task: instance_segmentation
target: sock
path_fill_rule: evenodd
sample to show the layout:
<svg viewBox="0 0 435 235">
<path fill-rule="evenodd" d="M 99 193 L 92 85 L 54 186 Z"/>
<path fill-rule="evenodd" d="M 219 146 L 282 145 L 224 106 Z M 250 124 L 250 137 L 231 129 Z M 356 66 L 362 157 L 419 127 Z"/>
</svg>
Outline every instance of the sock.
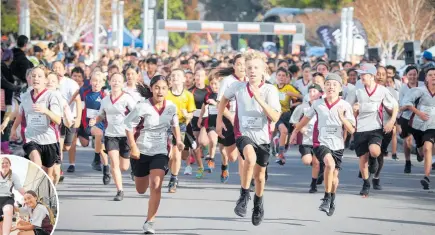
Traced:
<svg viewBox="0 0 435 235">
<path fill-rule="evenodd" d="M 171 181 L 173 179 L 177 179 L 177 175 L 175 175 L 171 173 Z"/>
<path fill-rule="evenodd" d="M 109 165 L 104 165 L 103 168 L 103 173 L 106 175 L 110 173 Z"/>
<path fill-rule="evenodd" d="M 258 204 L 262 203 L 263 196 L 262 198 L 262 196 L 260 197 L 255 194 L 254 197 L 254 204 Z"/>
<path fill-rule="evenodd" d="M 94 162 L 100 162 L 101 161 L 100 154 L 99 153 L 95 153 L 94 158 Z"/>
<path fill-rule="evenodd" d="M 312 182 L 311 185 L 316 185 L 317 183 L 317 178 L 312 178 Z"/>
<path fill-rule="evenodd" d="M 331 198 L 331 193 L 325 192 L 324 198 Z"/>
<path fill-rule="evenodd" d="M 221 168 L 222 172 L 223 171 L 228 169 L 228 165 L 222 165 Z"/>
<path fill-rule="evenodd" d="M 279 154 L 284 154 L 285 150 L 285 146 L 279 146 L 278 150 L 279 148 Z"/>
<path fill-rule="evenodd" d="M 406 165 L 411 165 L 411 160 L 406 160 Z"/>
<path fill-rule="evenodd" d="M 331 200 L 334 201 L 335 201 L 335 197 L 336 193 L 331 193 Z"/>
<path fill-rule="evenodd" d="M 241 193 L 246 195 L 247 194 L 251 193 L 250 192 L 249 188 L 247 189 L 243 189 L 245 188 L 241 187 Z"/>
<path fill-rule="evenodd" d="M 75 163 L 71 163 L 68 165 L 72 166 L 75 166 Z"/>
<path fill-rule="evenodd" d="M 429 177 L 425 176 L 424 179 L 428 181 L 429 182 L 430 182 Z"/>
<path fill-rule="evenodd" d="M 369 179 L 364 179 L 363 182 L 364 180 L 364 185 L 370 185 Z"/>
</svg>

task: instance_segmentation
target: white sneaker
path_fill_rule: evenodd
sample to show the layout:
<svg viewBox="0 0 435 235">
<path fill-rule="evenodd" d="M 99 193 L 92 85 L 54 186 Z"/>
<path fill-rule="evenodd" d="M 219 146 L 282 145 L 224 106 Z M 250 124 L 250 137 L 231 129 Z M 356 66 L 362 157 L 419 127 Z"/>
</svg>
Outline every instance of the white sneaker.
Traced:
<svg viewBox="0 0 435 235">
<path fill-rule="evenodd" d="M 192 175 L 192 172 L 193 170 L 191 166 L 186 166 L 184 173 L 184 175 Z"/>
<path fill-rule="evenodd" d="M 153 222 L 150 222 L 146 221 L 143 226 L 143 230 L 144 234 L 155 234 L 155 230 L 153 228 Z"/>
</svg>

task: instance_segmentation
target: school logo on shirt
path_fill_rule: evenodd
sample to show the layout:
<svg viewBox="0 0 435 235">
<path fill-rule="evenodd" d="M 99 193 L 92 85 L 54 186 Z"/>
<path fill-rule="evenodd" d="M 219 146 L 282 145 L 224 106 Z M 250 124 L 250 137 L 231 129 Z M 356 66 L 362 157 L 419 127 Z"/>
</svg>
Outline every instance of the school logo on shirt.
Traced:
<svg viewBox="0 0 435 235">
<path fill-rule="evenodd" d="M 96 100 L 96 102 L 101 102 L 101 98 L 99 96 Z"/>
</svg>

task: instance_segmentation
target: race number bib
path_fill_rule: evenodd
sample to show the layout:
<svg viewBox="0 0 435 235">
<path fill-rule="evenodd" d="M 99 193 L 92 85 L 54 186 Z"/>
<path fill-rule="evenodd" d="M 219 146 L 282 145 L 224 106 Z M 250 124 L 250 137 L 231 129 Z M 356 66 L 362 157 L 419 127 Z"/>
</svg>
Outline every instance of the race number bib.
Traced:
<svg viewBox="0 0 435 235">
<path fill-rule="evenodd" d="M 331 139 L 342 138 L 342 127 L 338 126 L 327 126 L 329 127 L 325 127 L 321 128 L 321 136 L 327 139 Z"/>
<path fill-rule="evenodd" d="M 430 116 L 431 116 L 435 115 L 435 107 L 429 106 L 423 106 L 422 104 L 421 109 L 421 111 L 429 115 Z"/>
<path fill-rule="evenodd" d="M 27 123 L 32 127 L 47 127 L 48 125 L 48 123 L 47 116 L 42 114 L 29 114 L 27 117 Z"/>
<path fill-rule="evenodd" d="M 213 105 L 209 105 L 208 107 L 209 115 L 217 115 L 218 113 L 217 106 Z"/>
<path fill-rule="evenodd" d="M 286 98 L 286 94 L 283 92 L 279 92 L 279 97 L 280 101 L 284 101 Z"/>
<path fill-rule="evenodd" d="M 92 118 L 90 119 L 97 117 L 99 112 L 99 110 L 90 109 L 86 109 L 87 117 L 88 118 Z"/>
<path fill-rule="evenodd" d="M 167 141 L 166 134 L 165 132 L 161 132 L 145 131 L 145 134 L 144 139 L 148 146 L 150 146 L 154 149 L 161 149 L 166 147 Z"/>
<path fill-rule="evenodd" d="M 120 125 L 122 124 L 124 120 L 124 116 L 121 114 L 110 114 L 112 115 L 107 115 L 107 119 L 109 123 L 109 124 L 116 125 Z"/>
<path fill-rule="evenodd" d="M 242 119 L 242 125 L 244 128 L 253 129 L 261 129 L 263 126 L 262 118 L 258 117 L 249 117 L 243 116 Z"/>
<path fill-rule="evenodd" d="M 375 102 L 368 102 L 366 103 L 360 103 L 359 106 L 360 104 L 359 112 L 362 113 L 366 113 L 377 112 L 379 109 L 379 104 Z"/>
</svg>

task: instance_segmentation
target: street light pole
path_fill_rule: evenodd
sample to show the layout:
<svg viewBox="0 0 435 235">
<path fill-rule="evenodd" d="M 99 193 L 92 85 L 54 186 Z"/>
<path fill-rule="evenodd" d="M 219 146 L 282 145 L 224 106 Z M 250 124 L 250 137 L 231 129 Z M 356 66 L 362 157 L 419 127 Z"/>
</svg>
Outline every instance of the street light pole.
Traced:
<svg viewBox="0 0 435 235">
<path fill-rule="evenodd" d="M 117 45 L 117 37 L 118 39 L 117 33 L 118 29 L 117 22 L 118 19 L 116 18 L 118 17 L 117 14 L 118 8 L 117 10 L 118 0 L 112 0 L 111 9 L 112 7 L 112 20 L 111 18 L 112 23 L 111 28 L 112 28 L 111 45 L 112 47 L 116 47 Z"/>
<path fill-rule="evenodd" d="M 149 0 L 144 0 L 143 9 L 143 49 L 148 49 L 148 38 L 149 38 L 148 34 L 148 30 L 149 26 L 148 27 L 149 15 Z"/>
<path fill-rule="evenodd" d="M 94 61 L 98 60 L 99 58 L 99 54 L 98 56 L 99 50 L 99 34 L 100 16 L 100 6 L 101 0 L 95 0 L 95 12 L 94 29 L 94 33 L 93 31 L 94 37 L 94 42 L 93 49 Z"/>
<path fill-rule="evenodd" d="M 167 13 L 168 15 L 167 9 L 168 11 L 168 0 L 164 0 L 164 20 L 167 20 L 168 16 Z"/>
<path fill-rule="evenodd" d="M 118 47 L 120 51 L 121 55 L 123 52 L 123 41 L 124 23 L 124 1 L 119 1 L 118 16 L 118 28 L 117 32 L 118 36 Z"/>
</svg>

